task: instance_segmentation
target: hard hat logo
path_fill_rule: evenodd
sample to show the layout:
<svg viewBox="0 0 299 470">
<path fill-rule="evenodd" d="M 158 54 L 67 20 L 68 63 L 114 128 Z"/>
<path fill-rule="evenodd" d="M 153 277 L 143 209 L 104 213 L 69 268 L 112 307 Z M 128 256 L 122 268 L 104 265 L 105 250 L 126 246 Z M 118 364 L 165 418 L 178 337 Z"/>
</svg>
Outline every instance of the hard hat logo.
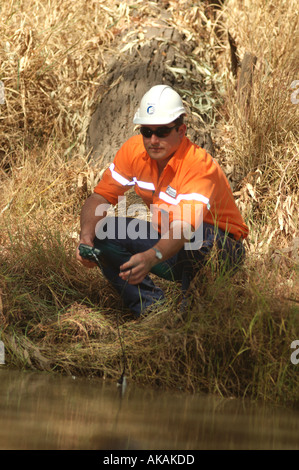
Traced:
<svg viewBox="0 0 299 470">
<path fill-rule="evenodd" d="M 147 114 L 152 115 L 155 113 L 155 109 L 153 105 L 149 105 L 151 106 L 148 106 L 147 110 Z"/>
<path fill-rule="evenodd" d="M 147 125 L 163 125 L 171 123 L 183 114 L 186 114 L 180 95 L 168 85 L 156 85 L 149 90 L 143 97 L 141 100 L 140 105 L 134 117 L 133 122 L 134 124 Z"/>
</svg>

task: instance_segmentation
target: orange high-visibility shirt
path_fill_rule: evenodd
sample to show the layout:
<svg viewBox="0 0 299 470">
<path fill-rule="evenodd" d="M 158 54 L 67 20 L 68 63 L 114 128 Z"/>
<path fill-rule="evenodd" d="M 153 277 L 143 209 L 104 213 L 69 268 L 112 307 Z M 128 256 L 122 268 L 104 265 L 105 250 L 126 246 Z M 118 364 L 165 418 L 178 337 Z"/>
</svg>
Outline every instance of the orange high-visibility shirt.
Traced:
<svg viewBox="0 0 299 470">
<path fill-rule="evenodd" d="M 236 205 L 228 180 L 219 165 L 205 150 L 194 144 L 185 136 L 176 152 L 167 164 L 159 178 L 157 163 L 148 156 L 143 144 L 143 139 L 141 135 L 137 135 L 130 138 L 119 150 L 110 166 L 104 173 L 102 178 L 93 191 L 101 195 L 109 202 L 114 205 L 118 202 L 118 197 L 123 195 L 127 190 L 134 186 L 135 191 L 143 200 L 149 208 L 155 207 L 169 213 L 169 223 L 173 220 L 183 220 L 189 223 L 196 229 L 198 220 L 199 206 L 203 221 L 218 227 L 231 234 L 237 239 L 244 238 L 248 235 L 248 229 Z"/>
</svg>

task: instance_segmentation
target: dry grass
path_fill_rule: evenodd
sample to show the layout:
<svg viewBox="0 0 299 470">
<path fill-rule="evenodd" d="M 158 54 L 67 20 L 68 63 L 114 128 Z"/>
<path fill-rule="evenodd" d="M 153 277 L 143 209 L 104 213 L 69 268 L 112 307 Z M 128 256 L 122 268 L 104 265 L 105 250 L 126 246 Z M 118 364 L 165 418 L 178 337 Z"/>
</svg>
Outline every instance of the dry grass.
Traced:
<svg viewBox="0 0 299 470">
<path fill-rule="evenodd" d="M 137 47 L 139 43 L 129 44 L 132 31 L 138 32 L 139 41 L 143 40 L 142 29 L 167 11 L 169 22 L 198 44 L 195 54 L 185 61 L 199 59 L 194 68 L 208 83 L 210 101 L 204 101 L 209 110 L 217 103 L 210 125 L 216 120 L 213 133 L 218 158 L 235 183 L 235 193 L 239 206 L 251 229 L 247 264 L 236 277 L 228 278 L 209 268 L 203 278 L 195 282 L 193 291 L 194 305 L 182 315 L 177 308 L 180 287 L 162 282 L 170 300 L 160 311 L 140 321 L 124 318 L 119 329 L 125 340 L 128 375 L 137 382 L 183 389 L 298 403 L 298 370 L 290 362 L 290 344 L 298 335 L 298 209 L 298 105 L 291 103 L 291 83 L 298 78 L 297 18 L 295 1 L 286 2 L 255 0 L 249 3 L 231 0 L 214 16 L 206 3 L 182 2 L 154 2 L 58 1 L 4 0 L 0 8 L 1 23 L 0 80 L 4 83 L 5 104 L 0 104 L 0 180 L 2 195 L 0 210 L 0 299 L 1 338 L 5 344 L 10 365 L 77 374 L 118 378 L 121 369 L 122 355 L 116 324 L 122 309 L 114 293 L 99 272 L 82 270 L 74 258 L 80 207 L 102 173 L 90 167 L 85 150 L 86 130 L 97 99 L 97 90 L 105 75 L 107 57 L 125 47 Z M 255 53 L 257 60 L 249 110 L 245 117 L 237 103 L 236 81 L 230 72 L 230 60 L 227 31 L 235 38 L 241 60 L 246 50 Z M 196 83 L 196 73 L 191 78 L 194 85 L 194 100 L 186 95 L 195 117 L 202 105 L 201 82 Z M 176 69 L 178 84 L 183 86 L 183 74 Z"/>
<path fill-rule="evenodd" d="M 298 194 L 299 154 L 298 137 L 299 107 L 291 101 L 292 90 L 291 85 L 297 78 L 299 60 L 298 45 L 298 15 L 293 14 L 297 10 L 295 2 L 256 1 L 244 4 L 240 9 L 240 2 L 228 1 L 224 10 L 225 24 L 237 43 L 240 60 L 246 52 L 253 53 L 257 58 L 248 113 L 236 105 L 237 97 L 233 82 L 227 87 L 230 91 L 223 111 L 228 119 L 226 126 L 226 138 L 223 132 L 226 159 L 231 157 L 235 172 L 238 176 L 240 190 L 236 195 L 244 216 L 248 215 L 252 235 L 256 236 L 258 226 L 259 243 L 263 240 L 263 252 L 276 241 L 284 247 L 298 237 Z M 254 251 L 258 248 L 255 242 Z"/>
</svg>

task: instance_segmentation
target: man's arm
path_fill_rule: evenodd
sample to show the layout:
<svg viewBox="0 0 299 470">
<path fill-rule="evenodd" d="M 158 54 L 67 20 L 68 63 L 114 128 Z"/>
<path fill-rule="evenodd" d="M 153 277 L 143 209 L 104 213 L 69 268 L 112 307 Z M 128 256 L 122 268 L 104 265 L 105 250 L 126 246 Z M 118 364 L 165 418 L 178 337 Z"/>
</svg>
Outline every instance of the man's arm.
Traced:
<svg viewBox="0 0 299 470">
<path fill-rule="evenodd" d="M 82 208 L 80 219 L 81 230 L 80 233 L 80 241 L 78 246 L 82 243 L 93 247 L 95 235 L 95 231 L 97 223 L 106 216 L 107 212 L 105 209 L 110 205 L 108 201 L 102 196 L 94 192 L 85 202 Z M 79 253 L 79 249 L 77 248 L 76 256 L 79 261 L 85 266 L 90 268 L 95 267 L 95 263 L 85 260 L 81 257 Z M 99 206 L 103 205 L 102 206 L 101 210 L 99 210 Z"/>
</svg>

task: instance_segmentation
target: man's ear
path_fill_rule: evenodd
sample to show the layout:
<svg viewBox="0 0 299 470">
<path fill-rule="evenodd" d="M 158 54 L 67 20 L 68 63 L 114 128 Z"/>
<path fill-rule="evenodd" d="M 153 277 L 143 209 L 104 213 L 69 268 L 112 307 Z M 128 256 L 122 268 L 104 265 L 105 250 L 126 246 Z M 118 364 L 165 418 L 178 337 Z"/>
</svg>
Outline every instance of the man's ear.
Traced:
<svg viewBox="0 0 299 470">
<path fill-rule="evenodd" d="M 183 124 L 179 127 L 178 132 L 181 139 L 185 136 L 187 128 L 186 124 Z"/>
</svg>

